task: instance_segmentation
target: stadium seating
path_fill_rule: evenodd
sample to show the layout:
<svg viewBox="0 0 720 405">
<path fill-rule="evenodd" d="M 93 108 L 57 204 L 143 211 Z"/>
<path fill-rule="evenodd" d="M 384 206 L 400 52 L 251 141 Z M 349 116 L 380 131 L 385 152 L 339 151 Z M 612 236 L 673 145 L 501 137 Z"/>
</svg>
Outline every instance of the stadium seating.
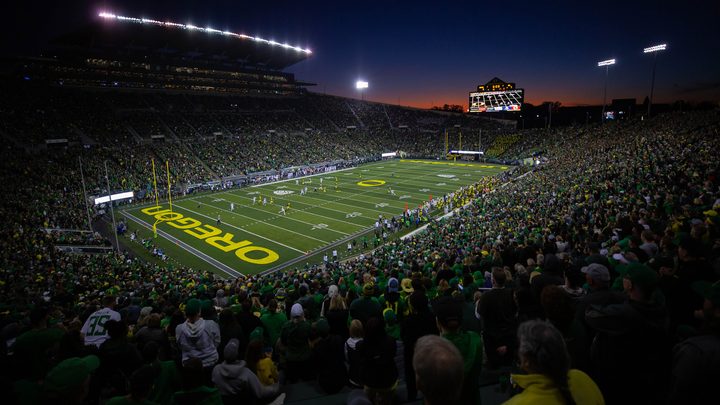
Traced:
<svg viewBox="0 0 720 405">
<path fill-rule="evenodd" d="M 218 322 L 222 343 L 238 335 L 245 344 L 257 338 L 276 349 L 272 358 L 284 373 L 289 349 L 252 332 L 261 322 L 254 314 L 268 315 L 271 298 L 290 319 L 292 304 L 301 303 L 311 325 L 307 333 L 314 345 L 326 338 L 318 310 L 334 284 L 348 306 L 363 293 L 387 300 L 389 278 L 411 279 L 412 294 L 426 295 L 431 305 L 446 294 L 462 302 L 467 329 L 485 333 L 485 350 L 496 350 L 474 315 L 495 270 L 508 274 L 517 306 L 512 324 L 535 318 L 548 319 L 564 334 L 574 366 L 590 373 L 612 400 L 617 390 L 597 370 L 621 374 L 626 370 L 651 372 L 664 381 L 671 381 L 671 362 L 650 371 L 628 361 L 611 362 L 595 357 L 588 344 L 574 345 L 580 329 L 589 336 L 607 337 L 584 313 L 556 316 L 545 285 L 554 284 L 571 296 L 574 307 L 584 300 L 582 268 L 594 262 L 606 265 L 618 302 L 635 297 L 623 292 L 624 265 L 634 262 L 661 270 L 652 286 L 667 299 L 649 300 L 673 328 L 660 331 L 668 343 L 661 352 L 647 354 L 640 342 L 628 337 L 626 350 L 669 359 L 672 348 L 694 334 L 718 336 L 716 314 L 698 320 L 693 311 L 701 308 L 702 300 L 690 286 L 696 281 L 717 282 L 720 232 L 717 144 L 720 116 L 717 111 L 664 114 L 648 120 L 593 126 L 520 131 L 510 135 L 484 120 L 312 94 L 302 97 L 256 99 L 232 96 L 121 92 L 85 93 L 78 90 L 48 89 L 46 98 L 36 89 L 0 100 L 0 135 L 11 140 L 0 154 L 0 166 L 6 194 L 0 213 L 6 224 L 0 229 L 0 299 L 3 343 L 2 378 L 18 384 L 38 384 L 62 360 L 97 353 L 104 373 L 122 369 L 107 352 L 114 345 L 127 344 L 132 353 L 144 347 L 140 332 L 150 314 L 158 314 L 162 347 L 160 359 L 178 362 L 165 366 L 178 371 L 181 350 L 175 343 L 176 326 L 184 323 L 189 298 L 203 301 L 202 317 Z M 469 134 L 483 128 L 483 142 L 492 145 L 493 156 L 521 160 L 541 150 L 546 165 L 520 168 L 448 196 L 460 210 L 408 239 L 397 240 L 350 261 L 311 265 L 247 279 L 222 280 L 201 269 L 188 268 L 159 252 L 151 240 L 134 240 L 130 229 L 122 244 L 137 243 L 166 262 L 144 260 L 124 253 L 74 254 L 55 249 L 56 244 L 108 245 L 100 234 L 69 234 L 59 229 L 88 229 L 77 157 L 81 157 L 86 186 L 90 192 L 118 189 L 146 190 L 151 177 L 150 158 L 160 164 L 169 159 L 174 183 L 187 184 L 336 159 L 368 159 L 387 151 L 402 150 L 416 157 L 439 158 L 444 150 L 443 129 L 457 125 Z M 116 337 L 98 349 L 84 346 L 77 336 L 82 325 L 108 295 L 118 297 L 115 308 L 130 329 L 129 338 Z M 315 382 L 318 371 L 308 362 L 308 381 L 286 385 L 288 403 L 344 400 L 350 388 L 329 394 Z M 12 345 L 34 328 L 59 330 L 39 357 Z M 125 387 L 99 378 L 90 391 L 94 400 L 127 393 Z M 406 342 L 408 312 L 397 311 L 398 343 Z M 677 395 L 683 387 L 672 383 L 651 387 L 659 397 Z M 488 384 L 502 383 L 511 364 L 483 372 L 494 377 Z M 35 148 L 49 138 L 66 137 L 69 145 L 58 148 Z M 683 283 L 672 285 L 665 274 L 671 269 Z M 397 397 L 407 400 L 404 377 Z M 403 306 L 413 298 L 401 292 Z M 387 332 L 395 333 L 390 315 Z"/>
</svg>

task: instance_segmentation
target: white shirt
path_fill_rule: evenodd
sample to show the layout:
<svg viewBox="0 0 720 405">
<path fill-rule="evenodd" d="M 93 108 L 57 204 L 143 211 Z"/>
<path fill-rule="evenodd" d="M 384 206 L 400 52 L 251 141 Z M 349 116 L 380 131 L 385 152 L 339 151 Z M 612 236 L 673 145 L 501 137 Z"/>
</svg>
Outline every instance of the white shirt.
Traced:
<svg viewBox="0 0 720 405">
<path fill-rule="evenodd" d="M 85 345 L 94 345 L 98 347 L 104 342 L 110 338 L 104 326 L 106 321 L 111 320 L 120 321 L 121 319 L 120 313 L 109 308 L 103 308 L 93 313 L 87 320 L 82 327 L 81 331 L 85 337 Z"/>
</svg>

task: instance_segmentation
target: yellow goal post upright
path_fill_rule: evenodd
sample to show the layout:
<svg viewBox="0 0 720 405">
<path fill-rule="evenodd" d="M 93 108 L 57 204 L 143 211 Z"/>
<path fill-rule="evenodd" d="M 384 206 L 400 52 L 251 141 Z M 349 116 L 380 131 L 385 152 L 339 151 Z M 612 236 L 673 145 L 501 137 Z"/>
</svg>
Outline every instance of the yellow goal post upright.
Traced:
<svg viewBox="0 0 720 405">
<path fill-rule="evenodd" d="M 157 181 L 156 171 L 154 159 L 151 159 L 152 163 L 153 177 L 153 184 L 155 193 L 155 197 L 156 207 L 159 207 L 159 194 L 158 190 Z M 171 214 L 173 211 L 172 205 L 171 188 L 171 181 L 169 169 L 169 160 L 166 160 L 166 167 L 168 186 L 168 201 Z M 155 239 L 157 237 L 157 224 L 164 220 L 158 219 L 154 223 L 152 227 Z"/>
<path fill-rule="evenodd" d="M 444 134 L 445 156 L 444 154 L 446 160 L 451 160 L 456 161 L 459 155 L 455 153 L 451 153 L 449 139 L 452 134 L 450 132 L 446 127 L 445 129 Z M 462 130 L 458 128 L 458 145 L 455 146 L 457 150 L 462 150 Z"/>
</svg>

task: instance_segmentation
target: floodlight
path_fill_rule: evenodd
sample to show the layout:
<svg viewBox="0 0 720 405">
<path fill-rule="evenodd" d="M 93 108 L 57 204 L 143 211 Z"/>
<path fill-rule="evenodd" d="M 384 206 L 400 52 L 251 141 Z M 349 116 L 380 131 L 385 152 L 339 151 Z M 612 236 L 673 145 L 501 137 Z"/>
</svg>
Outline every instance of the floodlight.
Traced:
<svg viewBox="0 0 720 405">
<path fill-rule="evenodd" d="M 356 89 L 360 90 L 361 89 L 365 89 L 369 87 L 369 83 L 366 81 L 360 81 L 360 80 L 356 82 Z"/>
<path fill-rule="evenodd" d="M 614 59 L 608 59 L 610 60 L 606 60 L 598 62 L 598 67 L 614 65 L 616 62 L 616 60 Z"/>
<path fill-rule="evenodd" d="M 663 51 L 667 49 L 667 44 L 660 44 L 649 47 L 643 49 L 645 54 L 652 53 L 654 58 L 652 73 L 650 95 L 649 95 L 647 116 L 650 117 L 652 103 L 654 91 L 655 74 L 657 62 L 657 56 L 659 51 Z"/>
<path fill-rule="evenodd" d="M 644 49 L 644 53 L 658 52 L 659 51 L 666 50 L 667 44 L 660 44 L 658 45 L 653 46 L 645 48 Z"/>
<path fill-rule="evenodd" d="M 275 47 L 277 45 L 287 49 L 292 49 L 298 52 L 302 52 L 306 54 L 312 54 L 311 49 L 304 49 L 299 46 L 292 46 L 288 44 L 282 44 L 273 40 L 267 40 L 259 37 L 255 37 L 243 34 L 239 34 L 228 31 L 223 31 L 209 27 L 201 27 L 191 24 L 183 24 L 166 21 L 161 21 L 144 18 L 138 18 L 116 15 L 109 12 L 99 12 L 98 17 L 106 19 L 113 19 L 121 21 L 126 21 L 144 24 L 151 24 L 168 27 L 174 27 L 188 30 L 199 31 L 210 33 L 230 36 L 234 36 L 238 38 L 247 39 L 268 44 Z"/>
</svg>

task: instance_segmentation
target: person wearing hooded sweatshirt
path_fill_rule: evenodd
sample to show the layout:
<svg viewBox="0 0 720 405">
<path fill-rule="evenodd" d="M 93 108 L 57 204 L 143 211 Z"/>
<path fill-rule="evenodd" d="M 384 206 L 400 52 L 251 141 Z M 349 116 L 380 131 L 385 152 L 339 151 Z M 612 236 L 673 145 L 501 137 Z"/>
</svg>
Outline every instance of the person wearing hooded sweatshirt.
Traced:
<svg viewBox="0 0 720 405">
<path fill-rule="evenodd" d="M 228 300 L 225 296 L 225 291 L 222 289 L 218 289 L 216 293 L 216 297 L 213 299 L 213 303 L 216 307 L 223 308 L 227 307 L 228 305 Z"/>
<path fill-rule="evenodd" d="M 608 403 L 664 403 L 666 399 L 665 390 L 669 385 L 671 362 L 671 343 L 667 328 L 669 320 L 663 298 L 656 294 L 658 276 L 656 272 L 643 264 L 633 263 L 616 268 L 622 277 L 622 281 L 626 296 L 626 302 L 603 307 L 593 306 L 584 314 L 587 325 L 597 332 L 591 351 L 591 375 L 600 387 Z"/>
<path fill-rule="evenodd" d="M 268 386 L 262 385 L 259 379 L 248 367 L 244 360 L 238 360 L 238 355 L 239 343 L 238 339 L 231 339 L 225 347 L 223 352 L 224 356 L 224 361 L 213 368 L 212 375 L 212 381 L 218 389 L 223 399 L 223 403 L 254 403 L 254 400 L 260 400 L 266 402 L 279 396 L 280 390 L 279 382 Z"/>
<path fill-rule="evenodd" d="M 415 344 L 420 337 L 430 334 L 437 334 L 438 332 L 434 318 L 428 306 L 428 299 L 423 290 L 416 290 L 408 298 L 409 315 L 405 317 L 401 324 L 401 338 L 403 342 L 404 351 L 405 374 L 407 394 L 408 401 L 414 401 L 417 396 L 417 388 L 415 378 L 415 371 L 413 367 L 413 355 L 415 348 Z"/>
<path fill-rule="evenodd" d="M 463 303 L 456 298 L 448 297 L 441 297 L 432 305 L 436 316 L 436 323 L 442 337 L 453 343 L 462 355 L 463 363 L 464 380 L 460 397 L 458 403 L 467 404 L 480 404 L 479 380 L 483 359 L 483 342 L 479 334 L 471 331 L 465 331 L 461 328 L 463 313 Z"/>
<path fill-rule="evenodd" d="M 202 362 L 203 368 L 207 370 L 212 368 L 218 361 L 218 353 L 217 348 L 220 344 L 221 338 L 218 325 L 213 321 L 209 320 L 205 320 L 200 316 L 201 302 L 197 299 L 189 299 L 185 309 L 186 321 L 176 327 L 175 333 L 177 344 L 182 353 L 182 362 L 184 363 L 191 358 L 199 358 Z"/>
<path fill-rule="evenodd" d="M 383 312 L 387 309 L 391 309 L 395 313 L 399 320 L 401 320 L 405 311 L 405 303 L 399 292 L 400 284 L 397 278 L 391 277 L 388 281 L 386 291 L 379 299 Z"/>
<path fill-rule="evenodd" d="M 311 333 L 311 325 L 305 318 L 305 314 L 303 308 L 299 303 L 294 303 L 291 309 L 291 321 L 284 325 L 281 331 L 280 340 L 285 351 L 286 367 L 286 379 L 290 382 L 295 382 L 299 378 L 306 380 L 313 378 L 314 369 L 311 363 L 311 350 L 309 341 Z"/>
</svg>

